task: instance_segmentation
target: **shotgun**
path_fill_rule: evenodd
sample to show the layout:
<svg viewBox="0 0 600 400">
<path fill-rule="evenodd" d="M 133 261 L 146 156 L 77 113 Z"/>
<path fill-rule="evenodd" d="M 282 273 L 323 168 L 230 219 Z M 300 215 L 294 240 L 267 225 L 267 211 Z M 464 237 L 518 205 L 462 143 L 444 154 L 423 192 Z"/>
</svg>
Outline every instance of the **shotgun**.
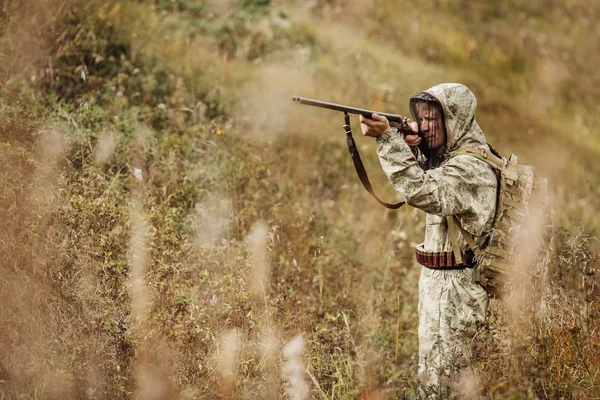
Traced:
<svg viewBox="0 0 600 400">
<path fill-rule="evenodd" d="M 349 114 L 359 114 L 366 118 L 371 119 L 373 112 L 386 117 L 390 123 L 391 126 L 406 134 L 414 134 L 409 124 L 410 119 L 397 114 L 382 113 L 374 111 L 322 101 L 297 96 L 293 96 L 292 101 L 297 104 L 301 104 L 343 112 L 345 119 L 344 129 L 347 137 L 347 145 L 357 173 L 365 189 L 382 205 L 387 208 L 394 209 L 400 208 L 406 202 L 400 202 L 393 204 L 384 202 L 375 194 L 361 159 L 353 137 L 350 122 Z"/>
<path fill-rule="evenodd" d="M 326 102 L 307 98 L 295 96 L 291 98 L 294 103 L 317 107 L 352 114 L 359 114 L 366 118 L 371 119 L 373 113 L 386 117 L 390 122 L 394 122 L 397 124 L 390 124 L 391 126 L 396 128 L 406 134 L 415 134 L 409 126 L 410 119 L 397 114 L 384 113 L 355 107 L 342 105 L 334 103 Z"/>
</svg>

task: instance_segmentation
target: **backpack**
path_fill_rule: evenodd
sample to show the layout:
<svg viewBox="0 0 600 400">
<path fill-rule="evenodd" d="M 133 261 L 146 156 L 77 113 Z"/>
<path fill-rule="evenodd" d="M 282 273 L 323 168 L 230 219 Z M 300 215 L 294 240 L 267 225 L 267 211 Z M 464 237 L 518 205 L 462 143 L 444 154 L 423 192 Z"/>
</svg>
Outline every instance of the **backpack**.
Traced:
<svg viewBox="0 0 600 400">
<path fill-rule="evenodd" d="M 552 228 L 550 217 L 547 184 L 547 179 L 535 175 L 534 167 L 518 164 L 517 156 L 512 154 L 508 160 L 502 157 L 490 146 L 491 152 L 485 149 L 471 148 L 459 150 L 452 155 L 471 155 L 491 166 L 498 176 L 498 190 L 496 210 L 491 230 L 476 240 L 470 233 L 463 229 L 457 217 L 452 215 L 453 223 L 463 236 L 474 254 L 477 267 L 474 269 L 473 280 L 483 286 L 492 297 L 501 298 L 519 288 L 525 290 L 541 271 L 540 267 L 546 265 L 549 252 L 549 240 Z M 449 224 L 451 238 L 455 253 L 458 240 L 455 236 L 457 231 Z"/>
</svg>

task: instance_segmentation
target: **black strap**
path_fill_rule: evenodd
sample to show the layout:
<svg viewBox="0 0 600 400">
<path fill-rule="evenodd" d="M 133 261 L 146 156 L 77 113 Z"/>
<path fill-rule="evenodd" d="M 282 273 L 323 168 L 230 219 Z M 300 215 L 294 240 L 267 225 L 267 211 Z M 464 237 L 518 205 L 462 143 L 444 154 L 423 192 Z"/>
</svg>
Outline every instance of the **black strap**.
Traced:
<svg viewBox="0 0 600 400">
<path fill-rule="evenodd" d="M 352 130 L 350 124 L 350 119 L 348 113 L 344 112 L 345 124 L 343 127 L 347 136 L 347 143 L 350 155 L 351 155 L 355 168 L 361 182 L 366 190 L 383 206 L 390 209 L 397 209 L 406 203 L 405 202 L 401 202 L 394 204 L 390 204 L 382 201 L 374 192 L 363 164 L 360 157 L 359 153 L 352 135 Z"/>
</svg>

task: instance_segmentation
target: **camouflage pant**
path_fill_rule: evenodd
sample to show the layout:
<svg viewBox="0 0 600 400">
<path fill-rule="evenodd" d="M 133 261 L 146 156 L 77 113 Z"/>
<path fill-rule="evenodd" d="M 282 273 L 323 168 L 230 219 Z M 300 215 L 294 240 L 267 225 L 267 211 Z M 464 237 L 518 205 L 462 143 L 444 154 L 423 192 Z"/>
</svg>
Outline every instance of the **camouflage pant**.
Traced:
<svg viewBox="0 0 600 400">
<path fill-rule="evenodd" d="M 470 359 L 469 344 L 478 325 L 484 324 L 488 301 L 488 294 L 480 285 L 471 282 L 471 269 L 453 270 L 435 270 L 422 267 L 419 283 L 419 326 L 418 330 L 419 340 L 419 379 L 423 386 L 422 397 L 431 398 L 445 397 L 448 393 L 448 387 L 462 369 L 469 365 Z"/>
</svg>

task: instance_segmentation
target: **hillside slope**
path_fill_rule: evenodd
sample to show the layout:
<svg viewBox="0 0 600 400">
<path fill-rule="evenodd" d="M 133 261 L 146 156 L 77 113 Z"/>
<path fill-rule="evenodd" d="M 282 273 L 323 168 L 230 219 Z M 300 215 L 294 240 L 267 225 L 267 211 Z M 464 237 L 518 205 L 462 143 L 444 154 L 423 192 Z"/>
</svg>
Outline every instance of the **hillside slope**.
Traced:
<svg viewBox="0 0 600 400">
<path fill-rule="evenodd" d="M 293 105 L 290 97 L 298 95 L 407 115 L 408 97 L 442 81 L 467 83 L 479 99 L 478 120 L 488 138 L 504 155 L 513 152 L 550 179 L 555 237 L 544 302 L 537 295 L 519 304 L 494 303 L 487 333 L 472 346 L 478 361 L 460 383 L 472 398 L 592 398 L 600 396 L 598 256 L 599 196 L 598 76 L 595 72 L 600 6 L 583 1 L 502 1 L 492 5 L 461 1 L 355 1 L 351 5 L 336 1 L 149 1 L 4 1 L 1 17 L 0 156 L 2 160 L 0 299 L 0 393 L 7 398 L 280 398 L 293 391 L 317 398 L 416 398 L 416 314 L 418 270 L 411 249 L 424 235 L 424 213 L 407 207 L 392 212 L 379 207 L 361 187 L 345 149 L 341 114 Z M 396 197 L 379 168 L 372 140 L 356 137 L 377 192 L 390 201 Z"/>
</svg>

